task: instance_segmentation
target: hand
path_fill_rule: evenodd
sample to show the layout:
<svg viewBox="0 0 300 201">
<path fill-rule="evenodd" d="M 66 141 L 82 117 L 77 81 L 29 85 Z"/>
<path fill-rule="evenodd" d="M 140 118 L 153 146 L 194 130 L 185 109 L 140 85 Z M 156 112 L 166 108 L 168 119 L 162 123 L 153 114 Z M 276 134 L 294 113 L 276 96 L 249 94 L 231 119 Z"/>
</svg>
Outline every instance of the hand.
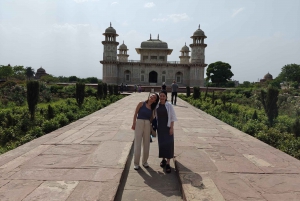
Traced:
<svg viewBox="0 0 300 201">
<path fill-rule="evenodd" d="M 131 128 L 133 130 L 135 130 L 135 124 L 133 124 Z"/>
<path fill-rule="evenodd" d="M 173 127 L 171 127 L 169 133 L 169 135 L 173 135 L 174 131 Z"/>
</svg>

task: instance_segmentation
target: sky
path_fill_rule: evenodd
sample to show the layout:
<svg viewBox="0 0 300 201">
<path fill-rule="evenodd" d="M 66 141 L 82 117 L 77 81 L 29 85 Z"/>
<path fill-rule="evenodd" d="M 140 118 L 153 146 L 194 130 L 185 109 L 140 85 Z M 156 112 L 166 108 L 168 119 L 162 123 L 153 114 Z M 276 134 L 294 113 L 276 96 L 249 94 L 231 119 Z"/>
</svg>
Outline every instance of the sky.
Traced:
<svg viewBox="0 0 300 201">
<path fill-rule="evenodd" d="M 161 0 L 157 1 L 139 0 L 26 0 L 0 0 L 0 65 L 21 65 L 25 67 L 31 67 L 36 70 L 42 66 L 47 73 L 56 76 L 76 76 L 81 78 L 92 77 L 102 78 L 102 65 L 99 61 L 103 58 L 103 34 L 111 22 L 118 34 L 117 41 L 121 44 L 126 43 L 130 60 L 138 60 L 139 56 L 134 49 L 140 47 L 142 41 L 147 41 L 152 33 L 152 38 L 156 38 L 159 33 L 160 40 L 168 43 L 168 47 L 174 51 L 168 57 L 168 61 L 179 61 L 180 50 L 184 45 L 193 43 L 191 37 L 200 24 L 200 28 L 205 32 L 206 37 L 205 63 L 209 64 L 218 61 L 229 63 L 234 76 L 231 78 L 241 83 L 245 81 L 256 82 L 269 72 L 276 78 L 284 65 L 295 63 L 300 65 L 300 0 L 294 0 L 180 0 Z"/>
</svg>

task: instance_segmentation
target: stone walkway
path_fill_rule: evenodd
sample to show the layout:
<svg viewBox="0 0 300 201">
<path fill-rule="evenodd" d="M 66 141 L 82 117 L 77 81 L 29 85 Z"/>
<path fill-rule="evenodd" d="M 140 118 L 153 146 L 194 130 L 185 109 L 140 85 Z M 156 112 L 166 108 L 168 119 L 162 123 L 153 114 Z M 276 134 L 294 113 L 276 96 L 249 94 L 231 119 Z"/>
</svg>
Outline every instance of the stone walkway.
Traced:
<svg viewBox="0 0 300 201">
<path fill-rule="evenodd" d="M 73 123 L 28 143 L 4 154 L 0 155 L 0 200 L 32 201 L 37 200 L 57 201 L 136 200 L 181 200 L 179 189 L 181 187 L 184 200 L 220 201 L 224 200 L 237 201 L 249 200 L 254 201 L 296 201 L 300 200 L 300 161 L 278 150 L 273 148 L 195 108 L 180 99 L 175 109 L 179 121 L 175 123 L 175 159 L 176 175 L 174 168 L 171 174 L 165 174 L 159 166 L 160 161 L 157 157 L 157 142 L 152 143 L 149 163 L 151 167 L 147 169 L 142 169 L 137 172 L 132 170 L 130 153 L 133 142 L 133 131 L 130 129 L 134 110 L 138 102 L 147 99 L 148 93 L 138 93 L 129 96 L 103 109 Z M 179 183 L 177 178 L 179 174 Z"/>
</svg>

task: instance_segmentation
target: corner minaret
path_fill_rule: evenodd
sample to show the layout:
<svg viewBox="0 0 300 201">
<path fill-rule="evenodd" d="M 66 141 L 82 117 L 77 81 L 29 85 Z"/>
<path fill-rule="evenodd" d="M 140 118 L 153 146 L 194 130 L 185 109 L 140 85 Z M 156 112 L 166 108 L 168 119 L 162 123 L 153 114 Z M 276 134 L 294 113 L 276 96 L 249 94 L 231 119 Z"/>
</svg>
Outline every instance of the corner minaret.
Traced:
<svg viewBox="0 0 300 201">
<path fill-rule="evenodd" d="M 193 39 L 193 43 L 191 44 L 190 45 L 192 51 L 191 56 L 191 63 L 196 63 L 205 64 L 205 49 L 207 46 L 207 44 L 204 44 L 204 39 L 208 37 L 205 36 L 205 34 L 200 28 L 200 24 L 199 27 L 194 33 L 191 37 Z"/>
<path fill-rule="evenodd" d="M 110 61 L 116 61 L 117 59 L 117 46 L 120 44 L 116 41 L 116 37 L 119 35 L 115 32 L 117 31 L 111 26 L 111 22 L 110 24 L 110 27 L 107 28 L 103 34 L 105 37 L 105 41 L 102 41 L 103 46 L 104 44 L 103 60 Z"/>
<path fill-rule="evenodd" d="M 100 62 L 103 64 L 103 82 L 109 84 L 117 83 L 118 74 L 117 61 L 117 46 L 120 44 L 115 40 L 118 35 L 115 30 L 110 23 L 110 27 L 107 28 L 103 34 L 105 37 L 105 41 L 101 41 L 104 46 L 103 57 L 103 61 Z"/>
<path fill-rule="evenodd" d="M 190 44 L 191 50 L 191 61 L 190 72 L 189 78 L 190 86 L 197 86 L 204 87 L 204 68 L 208 65 L 206 64 L 205 63 L 205 49 L 207 45 L 205 44 L 204 43 L 204 39 L 207 38 L 204 33 L 200 28 L 200 24 L 198 28 L 191 37 L 192 38 L 194 43 Z"/>
<path fill-rule="evenodd" d="M 190 51 L 188 45 L 187 47 L 185 43 L 185 46 L 183 46 L 180 52 L 181 52 L 181 56 L 179 56 L 180 60 L 180 64 L 188 64 L 189 62 L 190 57 L 189 54 Z"/>
<path fill-rule="evenodd" d="M 117 55 L 118 57 L 119 62 L 128 62 L 128 59 L 129 55 L 127 53 L 128 50 L 127 47 L 124 43 L 124 42 L 123 40 L 123 44 L 120 45 L 118 51 L 119 49 L 119 54 Z"/>
</svg>

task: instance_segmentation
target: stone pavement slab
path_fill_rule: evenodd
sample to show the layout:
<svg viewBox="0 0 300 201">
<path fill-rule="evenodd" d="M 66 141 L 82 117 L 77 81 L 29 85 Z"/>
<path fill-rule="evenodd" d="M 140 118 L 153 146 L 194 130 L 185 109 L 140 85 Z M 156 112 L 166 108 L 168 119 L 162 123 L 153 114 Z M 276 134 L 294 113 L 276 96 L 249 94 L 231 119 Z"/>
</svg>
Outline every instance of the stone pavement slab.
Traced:
<svg viewBox="0 0 300 201">
<path fill-rule="evenodd" d="M 0 200 L 57 200 L 61 201 L 68 200 L 92 200 L 114 200 L 134 138 L 133 132 L 131 128 L 132 119 L 135 108 L 138 102 L 143 100 L 148 95 L 144 94 L 139 96 L 128 96 L 113 104 L 66 126 L 32 141 L 6 153 L 0 155 Z"/>
<path fill-rule="evenodd" d="M 240 201 L 246 200 L 265 201 L 281 201 L 300 200 L 300 192 L 299 188 L 300 182 L 300 161 L 258 140 L 253 137 L 234 128 L 179 99 L 174 107 L 178 120 L 175 124 L 175 142 L 176 168 L 178 169 L 183 191 L 183 196 L 185 200 L 194 200 L 217 201 L 221 200 Z"/>
<path fill-rule="evenodd" d="M 135 93 L 123 99 L 77 121 L 23 145 L 0 156 L 0 200 L 57 200 L 64 201 L 127 200 L 173 200 L 238 201 L 285 201 L 300 201 L 300 161 L 234 128 L 179 99 L 174 107 L 178 120 L 175 124 L 175 158 L 172 164 L 172 174 L 166 174 L 159 164 L 157 141 L 151 143 L 149 160 L 150 168 L 146 169 L 142 167 L 139 171 L 133 170 L 131 157 L 134 135 L 131 129 L 133 113 L 138 102 L 144 100 L 148 97 L 148 93 Z"/>
</svg>

